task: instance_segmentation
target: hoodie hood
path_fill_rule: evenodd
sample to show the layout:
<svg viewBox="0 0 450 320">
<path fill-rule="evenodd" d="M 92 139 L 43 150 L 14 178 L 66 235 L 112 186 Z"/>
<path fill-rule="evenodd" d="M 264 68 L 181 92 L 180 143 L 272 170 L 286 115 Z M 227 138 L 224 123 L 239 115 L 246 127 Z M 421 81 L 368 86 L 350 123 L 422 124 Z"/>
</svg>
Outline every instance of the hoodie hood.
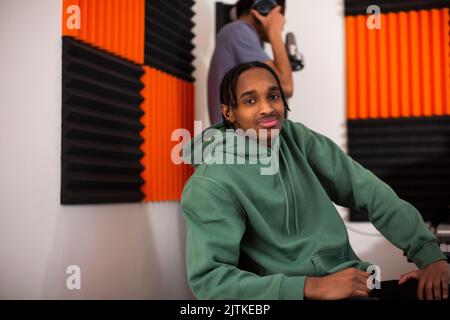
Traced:
<svg viewBox="0 0 450 320">
<path fill-rule="evenodd" d="M 223 123 L 217 123 L 208 128 L 184 145 L 183 150 L 183 158 L 184 162 L 192 165 L 196 168 L 203 163 L 207 165 L 214 164 L 241 164 L 260 165 L 260 175 L 274 175 L 281 185 L 282 195 L 285 205 L 285 226 L 287 234 L 291 235 L 291 220 L 294 220 L 294 227 L 296 235 L 300 232 L 299 229 L 297 216 L 298 207 L 291 173 L 284 153 L 282 149 L 283 141 L 282 134 L 283 130 L 274 138 L 270 147 L 259 143 L 253 138 L 234 129 L 227 129 Z"/>
<path fill-rule="evenodd" d="M 187 164 L 191 164 L 194 168 L 198 167 L 201 163 L 211 164 L 215 163 L 220 164 L 231 164 L 239 163 L 244 159 L 253 164 L 260 162 L 262 164 L 267 164 L 275 150 L 279 149 L 279 137 L 275 138 L 271 147 L 258 143 L 254 138 L 244 134 L 242 130 L 238 130 L 226 128 L 224 124 L 219 122 L 206 129 L 200 134 L 196 136 L 183 146 L 183 161 Z"/>
</svg>

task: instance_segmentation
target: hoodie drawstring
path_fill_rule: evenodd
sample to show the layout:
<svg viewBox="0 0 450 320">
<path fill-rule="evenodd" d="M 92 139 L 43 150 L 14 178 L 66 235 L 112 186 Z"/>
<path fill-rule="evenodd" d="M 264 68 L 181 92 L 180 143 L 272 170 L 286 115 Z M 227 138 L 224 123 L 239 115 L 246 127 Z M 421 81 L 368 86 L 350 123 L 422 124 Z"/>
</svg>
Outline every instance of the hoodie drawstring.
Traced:
<svg viewBox="0 0 450 320">
<path fill-rule="evenodd" d="M 283 159 L 287 173 L 290 187 L 291 189 L 293 199 L 294 213 L 294 219 L 295 231 L 298 236 L 299 232 L 297 214 L 297 203 L 293 185 L 292 178 L 290 171 L 288 167 L 286 159 L 281 147 L 278 149 L 280 150 L 281 158 Z M 286 227 L 288 235 L 290 235 L 289 226 L 289 220 L 290 212 L 288 200 L 288 197 L 285 185 L 281 176 L 280 169 L 278 174 L 282 185 L 282 187 L 286 202 Z"/>
<path fill-rule="evenodd" d="M 285 201 L 286 213 L 286 225 L 285 225 L 288 235 L 290 235 L 289 226 L 289 221 L 290 211 L 288 201 L 288 197 L 287 193 L 283 180 L 281 176 L 280 170 L 278 170 L 277 176 L 279 177 L 282 187 Z"/>
<path fill-rule="evenodd" d="M 295 230 L 296 234 L 299 234 L 298 226 L 297 207 L 297 202 L 294 189 L 294 185 L 292 181 L 291 171 L 290 171 L 286 160 L 286 156 L 284 154 L 282 149 L 280 147 L 281 156 L 283 159 L 286 166 L 286 171 L 288 175 L 289 183 L 291 187 L 292 197 L 294 201 L 294 220 Z"/>
</svg>

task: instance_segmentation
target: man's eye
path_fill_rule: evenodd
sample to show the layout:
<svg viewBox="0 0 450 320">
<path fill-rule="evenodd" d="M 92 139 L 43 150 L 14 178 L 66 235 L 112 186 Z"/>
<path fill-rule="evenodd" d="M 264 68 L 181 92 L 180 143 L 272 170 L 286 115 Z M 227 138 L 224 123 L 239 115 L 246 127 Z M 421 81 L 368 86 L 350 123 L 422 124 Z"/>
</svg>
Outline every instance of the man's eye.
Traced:
<svg viewBox="0 0 450 320">
<path fill-rule="evenodd" d="M 272 94 L 271 96 L 270 94 L 270 99 L 273 100 L 277 100 L 281 97 L 280 96 L 276 94 Z"/>
<path fill-rule="evenodd" d="M 245 101 L 244 100 L 244 104 L 250 105 L 255 103 L 255 99 L 249 99 Z"/>
</svg>

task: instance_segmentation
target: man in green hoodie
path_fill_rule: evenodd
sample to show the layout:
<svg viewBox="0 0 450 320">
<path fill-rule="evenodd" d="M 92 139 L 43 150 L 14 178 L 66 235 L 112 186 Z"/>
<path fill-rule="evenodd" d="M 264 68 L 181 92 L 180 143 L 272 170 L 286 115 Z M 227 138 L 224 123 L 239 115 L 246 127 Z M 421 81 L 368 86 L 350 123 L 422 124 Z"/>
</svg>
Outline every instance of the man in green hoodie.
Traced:
<svg viewBox="0 0 450 320">
<path fill-rule="evenodd" d="M 448 279 L 447 264 L 434 236 L 428 230 L 419 213 L 413 206 L 399 198 L 390 187 L 350 158 L 333 141 L 299 124 L 283 118 L 284 110 L 288 107 L 278 77 L 272 69 L 263 63 L 254 62 L 240 65 L 229 71 L 222 81 L 220 97 L 224 122 L 208 129 L 184 148 L 184 160 L 196 166 L 196 171 L 186 184 L 182 194 L 181 207 L 187 225 L 187 268 L 189 284 L 195 295 L 202 299 L 346 299 L 356 297 L 373 297 L 383 290 L 371 290 L 368 268 L 371 264 L 360 260 L 351 248 L 345 226 L 333 203 L 343 206 L 368 211 L 371 222 L 386 238 L 406 253 L 419 269 L 403 276 L 398 287 L 405 287 L 405 282 L 417 281 L 417 298 L 422 299 L 448 299 Z"/>
</svg>

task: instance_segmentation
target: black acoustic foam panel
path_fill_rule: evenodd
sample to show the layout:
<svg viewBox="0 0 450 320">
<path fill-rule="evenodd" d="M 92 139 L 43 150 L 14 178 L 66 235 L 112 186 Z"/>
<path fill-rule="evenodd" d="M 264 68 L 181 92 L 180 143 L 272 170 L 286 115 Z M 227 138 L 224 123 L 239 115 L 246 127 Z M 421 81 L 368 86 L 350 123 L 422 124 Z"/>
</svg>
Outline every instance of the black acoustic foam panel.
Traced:
<svg viewBox="0 0 450 320">
<path fill-rule="evenodd" d="M 192 41 L 194 37 L 192 30 L 194 26 L 192 19 L 194 15 L 192 8 L 195 2 L 192 0 L 146 0 L 145 21 L 145 64 L 192 83 L 195 80 L 192 74 L 195 69 L 193 65 L 194 56 L 192 52 L 194 48 Z"/>
<path fill-rule="evenodd" d="M 404 11 L 416 10 L 439 9 L 444 8 L 449 6 L 449 0 L 379 0 L 375 1 L 371 0 L 345 0 L 345 15 L 367 15 L 367 8 L 372 5 L 376 5 L 380 7 L 381 13 L 397 12 Z"/>
<path fill-rule="evenodd" d="M 440 222 L 447 222 L 450 216 L 450 117 L 440 117 L 403 118 L 364 120 L 348 120 L 348 127 L 349 155 L 370 170 L 394 189 L 399 196 L 412 204 L 420 211 L 425 220 L 436 224 Z M 367 213 L 351 211 L 350 217 L 352 221 L 368 221 Z"/>
<path fill-rule="evenodd" d="M 140 189 L 144 181 L 140 176 L 143 168 L 139 160 L 144 156 L 139 146 L 144 142 L 139 132 L 144 128 L 140 120 L 144 112 L 140 108 L 143 99 L 139 91 L 144 87 L 140 80 L 144 70 L 139 66 L 68 37 L 63 37 L 62 107 L 62 159 L 61 204 L 71 204 L 137 202 L 143 200 L 144 196 Z"/>
<path fill-rule="evenodd" d="M 232 4 L 225 4 L 220 2 L 216 2 L 216 34 L 218 33 L 223 26 L 233 21 L 231 21 L 230 13 L 234 5 Z"/>
</svg>

